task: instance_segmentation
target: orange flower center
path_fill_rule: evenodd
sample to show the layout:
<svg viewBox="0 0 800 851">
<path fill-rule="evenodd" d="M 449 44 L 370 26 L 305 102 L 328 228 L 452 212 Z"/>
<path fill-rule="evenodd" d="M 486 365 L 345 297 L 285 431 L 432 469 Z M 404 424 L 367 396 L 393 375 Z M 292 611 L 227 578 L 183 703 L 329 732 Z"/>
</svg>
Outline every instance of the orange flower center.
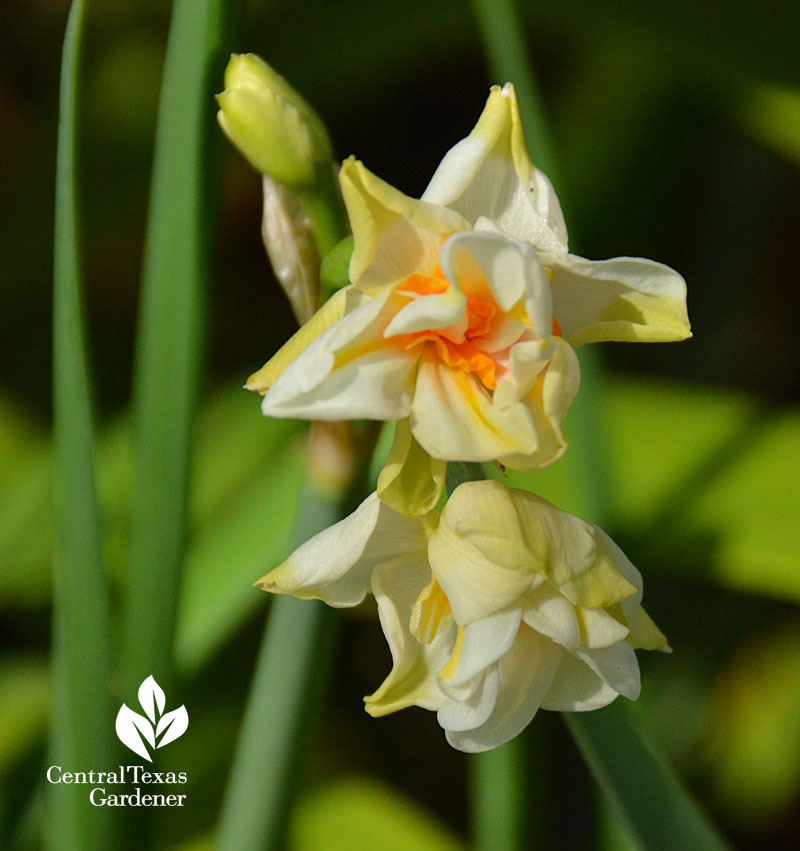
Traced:
<svg viewBox="0 0 800 851">
<path fill-rule="evenodd" d="M 450 367 L 470 373 L 475 373 L 488 389 L 494 390 L 496 386 L 496 363 L 490 356 L 476 347 L 472 340 L 486 335 L 491 330 L 493 319 L 501 312 L 493 301 L 470 296 L 467 300 L 467 326 L 460 342 L 455 342 L 447 333 L 452 333 L 451 329 L 432 329 L 399 335 L 401 344 L 406 349 L 432 342 L 439 358 Z M 435 278 L 416 274 L 403 281 L 402 289 L 424 296 L 444 293 L 451 284 L 439 273 Z"/>
<path fill-rule="evenodd" d="M 497 384 L 498 360 L 482 349 L 479 342 L 491 333 L 494 325 L 504 319 L 505 315 L 496 304 L 486 285 L 481 296 L 468 296 L 466 308 L 466 328 L 461 323 L 457 330 L 453 327 L 426 330 L 398 335 L 400 345 L 407 349 L 427 344 L 433 345 L 439 359 L 452 368 L 475 374 L 486 388 L 493 391 Z M 425 296 L 443 294 L 451 286 L 438 265 L 433 277 L 415 273 L 404 280 L 401 287 L 403 292 Z M 562 336 L 562 330 L 557 320 L 552 318 L 552 333 L 556 336 Z"/>
</svg>

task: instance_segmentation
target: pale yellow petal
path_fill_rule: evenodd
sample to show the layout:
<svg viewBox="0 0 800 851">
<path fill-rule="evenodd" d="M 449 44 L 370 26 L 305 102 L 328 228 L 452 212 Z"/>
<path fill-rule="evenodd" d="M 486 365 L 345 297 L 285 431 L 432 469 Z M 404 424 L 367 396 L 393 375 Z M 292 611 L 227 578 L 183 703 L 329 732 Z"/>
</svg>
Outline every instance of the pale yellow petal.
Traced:
<svg viewBox="0 0 800 851">
<path fill-rule="evenodd" d="M 481 725 L 469 730 L 451 730 L 442 722 L 444 713 L 440 710 L 438 718 L 445 728 L 448 741 L 453 747 L 466 752 L 479 752 L 498 747 L 516 736 L 531 722 L 559 671 L 562 660 L 568 655 L 559 647 L 523 624 L 512 647 L 499 661 L 498 668 L 500 683 L 492 712 Z"/>
<path fill-rule="evenodd" d="M 336 292 L 278 351 L 263 367 L 248 378 L 244 389 L 255 391 L 263 395 L 294 359 L 313 341 L 361 303 L 365 297 L 353 287 L 347 287 Z"/>
<path fill-rule="evenodd" d="M 543 577 L 574 604 L 595 608 L 609 606 L 635 594 L 638 589 L 618 569 L 599 537 L 595 526 L 558 509 L 547 501 L 529 492 L 505 487 L 497 481 L 465 482 L 453 492 L 443 512 L 439 528 L 428 545 L 432 568 L 450 601 L 457 621 L 461 621 L 456 602 L 458 593 L 466 598 L 465 608 L 474 608 L 480 602 L 485 610 L 492 598 L 503 602 L 493 610 L 509 605 L 516 591 L 531 589 L 534 576 Z M 468 556 L 472 563 L 480 566 L 480 574 L 462 576 L 459 568 L 447 567 L 443 552 L 434 560 L 434 542 L 445 537 L 450 551 L 458 549 L 458 562 Z M 491 587 L 482 590 L 477 579 L 492 577 Z M 444 582 L 441 573 L 449 574 Z"/>
<path fill-rule="evenodd" d="M 384 564 L 375 570 L 372 577 L 372 590 L 378 604 L 381 625 L 391 651 L 393 664 L 391 672 L 375 693 L 365 698 L 365 710 L 375 718 L 414 705 L 433 710 L 440 708 L 446 698 L 436 685 L 436 672 L 444 665 L 452 650 L 456 631 L 453 625 L 440 629 L 430 644 L 423 644 L 411 635 L 408 628 L 412 607 L 422 589 L 430 578 L 430 572 L 426 565 L 410 566 L 401 562 Z"/>
<path fill-rule="evenodd" d="M 576 607 L 581 626 L 582 640 L 582 646 L 591 649 L 597 649 L 610 646 L 625 639 L 629 634 L 629 629 L 604 610 L 600 609 L 595 609 L 579 606 Z"/>
<path fill-rule="evenodd" d="M 266 574 L 255 584 L 269 592 L 287 594 L 305 599 L 320 599 L 332 606 L 341 607 L 354 606 L 361 602 L 369 590 L 372 572 L 377 565 L 399 558 L 407 565 L 427 564 L 426 553 L 429 525 L 426 518 L 411 520 L 395 513 L 373 493 L 349 516 L 314 536 L 298 548 L 283 564 Z"/>
<path fill-rule="evenodd" d="M 411 517 L 426 513 L 435 508 L 439 501 L 444 487 L 446 467 L 446 462 L 432 457 L 424 451 L 413 437 L 408 417 L 396 422 L 394 440 L 386 463 L 378 478 L 377 491 L 379 498 L 399 513 Z"/>
<path fill-rule="evenodd" d="M 502 407 L 493 404 L 492 398 L 474 374 L 469 374 L 446 365 L 433 354 L 426 352 L 421 359 L 411 409 L 411 423 L 413 434 L 422 447 L 433 457 L 452 460 L 485 461 L 501 458 L 513 453 L 529 454 L 537 448 L 538 440 L 532 416 L 524 404 L 518 402 Z"/>
<path fill-rule="evenodd" d="M 432 571 L 447 597 L 457 624 L 466 624 L 485 618 L 510 606 L 534 588 L 541 581 L 519 528 L 519 518 L 506 488 L 498 483 L 489 481 L 461 484 L 451 495 L 443 510 L 438 528 L 430 537 L 428 553 Z"/>
<path fill-rule="evenodd" d="M 439 249 L 443 235 L 468 227 L 468 223 L 456 212 L 408 197 L 370 172 L 362 163 L 351 157 L 343 164 L 339 177 L 354 237 L 354 248 L 350 265 L 350 280 L 370 296 L 380 292 L 386 287 L 416 273 L 431 275 L 436 269 Z"/>
<path fill-rule="evenodd" d="M 460 212 L 473 226 L 481 216 L 490 218 L 502 232 L 532 245 L 539 251 L 567 253 L 567 233 L 559 203 L 550 183 L 544 174 L 532 166 L 525 144 L 517 101 L 513 86 L 507 83 L 503 88 L 493 87 L 477 124 L 469 136 L 458 143 L 446 154 L 422 196 L 423 200 L 451 207 Z"/>
<path fill-rule="evenodd" d="M 686 304 L 686 284 L 682 277 L 669 267 L 651 260 L 624 257 L 601 261 L 591 261 L 572 255 L 543 261 L 550 268 L 553 293 L 554 315 L 560 324 L 565 338 L 574 348 L 587 343 L 607 341 L 636 342 L 663 342 L 683 340 L 691 336 Z"/>
<path fill-rule="evenodd" d="M 628 622 L 630 633 L 627 640 L 634 649 L 659 650 L 666 652 L 672 652 L 666 637 L 661 631 L 643 608 L 639 605 Z"/>
<path fill-rule="evenodd" d="M 527 408 L 537 436 L 537 443 L 534 449 L 524 453 L 513 453 L 498 459 L 511 470 L 532 471 L 548 465 L 562 456 L 566 449 L 567 443 L 563 433 L 563 424 L 569 408 L 580 386 L 580 368 L 576 355 L 570 346 L 559 337 L 552 337 L 546 344 L 542 341 L 521 342 L 511 350 L 512 377 L 519 380 L 520 384 L 515 384 L 515 394 L 525 387 L 525 382 L 536 370 L 539 364 L 534 350 L 536 346 L 547 346 L 543 355 L 549 356 L 549 362 L 519 401 Z M 500 405 L 502 385 L 506 382 L 499 382 L 495 393 L 496 403 Z M 523 359 L 529 348 L 531 352 L 528 362 Z M 516 359 L 517 350 L 520 349 L 519 363 Z"/>
</svg>

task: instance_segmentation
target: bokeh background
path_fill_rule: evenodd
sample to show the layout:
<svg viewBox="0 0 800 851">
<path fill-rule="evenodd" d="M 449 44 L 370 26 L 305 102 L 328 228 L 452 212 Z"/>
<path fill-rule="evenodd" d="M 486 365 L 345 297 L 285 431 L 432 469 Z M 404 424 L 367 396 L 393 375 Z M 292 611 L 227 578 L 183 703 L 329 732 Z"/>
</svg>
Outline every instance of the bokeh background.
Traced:
<svg viewBox="0 0 800 851">
<path fill-rule="evenodd" d="M 789 0 L 713 4 L 571 1 L 519 5 L 561 171 L 558 186 L 575 252 L 587 257 L 645 256 L 670 264 L 687 278 L 694 338 L 682 344 L 602 347 L 607 376 L 596 387 L 606 464 L 608 529 L 645 575 L 647 608 L 671 639 L 673 657 L 641 656 L 645 689 L 634 709 L 643 727 L 738 848 L 795 848 L 800 820 L 800 305 L 796 256 L 800 243 L 800 15 Z M 303 470 L 303 429 L 298 423 L 267 424 L 241 384 L 293 330 L 293 317 L 271 274 L 260 240 L 260 180 L 219 134 L 223 184 L 203 394 L 197 429 L 189 540 L 176 650 L 193 734 L 173 744 L 174 758 L 191 776 L 188 805 L 180 820 L 164 810 L 156 847 L 181 847 L 212 830 L 269 601 L 249 584 L 285 556 Z M 48 723 L 51 524 L 50 355 L 53 196 L 59 56 L 68 5 L 64 0 L 8 0 L 0 40 L 0 268 L 4 324 L 0 345 L 0 620 L 7 650 L 0 665 L 0 845 L 36 848 Z M 354 153 L 371 169 L 410 195 L 419 195 L 445 151 L 472 128 L 492 82 L 471 8 L 464 0 L 292 4 L 247 3 L 234 49 L 263 55 L 307 97 L 327 122 L 339 158 Z M 94 379 L 100 419 L 99 486 L 106 522 L 108 564 L 118 588 L 124 573 L 131 456 L 128 421 L 132 358 L 155 117 L 169 13 L 165 0 L 90 4 L 81 147 L 85 280 Z M 448 748 L 432 714 L 414 710 L 372 721 L 360 705 L 387 672 L 390 658 L 369 608 L 342 617 L 332 682 L 291 833 L 294 849 L 468 848 L 466 759 Z M 624 848 L 559 717 L 541 713 L 530 735 L 536 847 Z M 581 502 L 556 467 L 537 474 L 532 486 L 568 510 Z"/>
</svg>

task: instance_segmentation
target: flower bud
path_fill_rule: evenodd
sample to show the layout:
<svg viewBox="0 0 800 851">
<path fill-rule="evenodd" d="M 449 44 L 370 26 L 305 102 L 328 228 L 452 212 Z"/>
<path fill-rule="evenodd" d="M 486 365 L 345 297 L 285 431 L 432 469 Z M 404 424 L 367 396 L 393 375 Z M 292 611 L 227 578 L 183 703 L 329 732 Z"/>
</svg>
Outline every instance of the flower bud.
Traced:
<svg viewBox="0 0 800 851">
<path fill-rule="evenodd" d="M 307 322 L 319 306 L 320 294 L 320 260 L 311 220 L 295 193 L 269 176 L 263 175 L 263 205 L 262 238 L 275 275 L 286 295 L 299 324 Z"/>
<path fill-rule="evenodd" d="M 216 96 L 219 104 L 218 120 L 221 128 L 256 169 L 295 190 L 305 189 L 315 182 L 320 166 L 328 166 L 332 157 L 331 147 L 323 122 L 300 95 L 264 61 L 253 54 L 233 54 L 225 72 L 225 91 Z"/>
</svg>

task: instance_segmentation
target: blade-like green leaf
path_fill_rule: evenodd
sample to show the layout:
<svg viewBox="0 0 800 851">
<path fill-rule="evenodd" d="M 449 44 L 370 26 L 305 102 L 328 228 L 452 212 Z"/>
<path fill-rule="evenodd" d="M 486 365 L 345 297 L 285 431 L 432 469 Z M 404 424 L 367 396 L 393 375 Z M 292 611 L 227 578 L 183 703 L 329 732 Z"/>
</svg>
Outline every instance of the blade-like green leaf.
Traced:
<svg viewBox="0 0 800 851">
<path fill-rule="evenodd" d="M 201 357 L 212 226 L 216 182 L 210 154 L 218 139 L 212 122 L 214 81 L 221 79 L 221 53 L 227 29 L 226 0 L 177 0 L 174 6 L 167 53 L 158 121 L 134 380 L 135 479 L 131 524 L 131 544 L 124 647 L 127 692 L 133 692 L 150 673 L 167 686 L 171 673 L 175 615 L 186 522 L 186 498 L 192 424 Z"/>
<path fill-rule="evenodd" d="M 333 643 L 334 613 L 320 602 L 278 596 L 272 602 L 223 805 L 217 840 L 218 848 L 240 851 L 276 851 L 285 847 L 285 834 L 292 799 L 297 790 L 298 761 L 302 758 L 310 724 L 317 709 L 326 678 Z M 340 519 L 344 513 L 342 501 L 323 497 L 308 485 L 301 499 L 295 540 L 298 544 Z"/>
<path fill-rule="evenodd" d="M 102 563 L 100 521 L 94 482 L 93 434 L 90 389 L 81 303 L 76 186 L 76 102 L 85 5 L 76 0 L 70 9 L 62 61 L 56 188 L 54 267 L 53 352 L 55 463 L 54 490 L 55 529 L 53 670 L 55 683 L 52 713 L 52 759 L 67 766 L 102 766 L 110 763 L 113 718 L 108 689 L 110 673 L 110 628 L 108 591 Z M 110 848 L 112 812 L 88 807 L 82 787 L 55 787 L 51 791 L 48 842 L 51 848 L 77 849 Z"/>
<path fill-rule="evenodd" d="M 631 722 L 621 704 L 615 703 L 605 709 L 586 713 L 564 713 L 564 718 L 598 784 L 613 807 L 623 827 L 636 847 L 645 851 L 684 851 L 688 849 L 719 851 L 728 847 L 665 764 L 656 755 Z"/>
</svg>

